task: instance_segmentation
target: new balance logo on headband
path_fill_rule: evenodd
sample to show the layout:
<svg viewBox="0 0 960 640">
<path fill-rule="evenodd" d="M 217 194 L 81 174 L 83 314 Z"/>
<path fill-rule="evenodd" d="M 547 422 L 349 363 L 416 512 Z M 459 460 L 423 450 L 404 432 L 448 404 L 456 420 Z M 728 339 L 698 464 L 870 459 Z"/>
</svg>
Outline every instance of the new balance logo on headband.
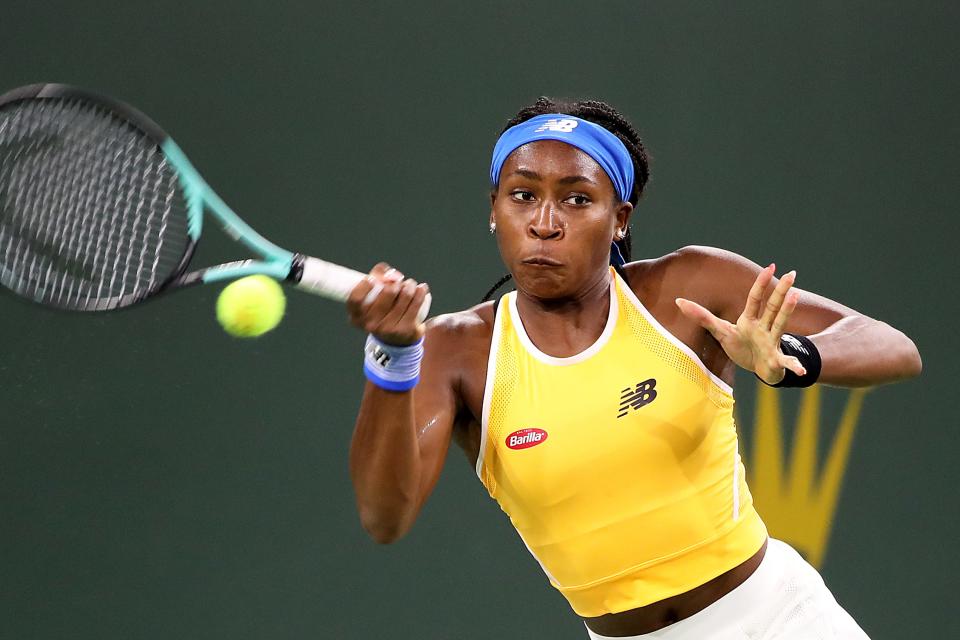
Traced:
<svg viewBox="0 0 960 640">
<path fill-rule="evenodd" d="M 534 130 L 535 133 L 539 133 L 548 130 L 569 133 L 580 124 L 576 120 L 568 119 L 550 119 L 543 124 L 538 128 Z"/>
</svg>

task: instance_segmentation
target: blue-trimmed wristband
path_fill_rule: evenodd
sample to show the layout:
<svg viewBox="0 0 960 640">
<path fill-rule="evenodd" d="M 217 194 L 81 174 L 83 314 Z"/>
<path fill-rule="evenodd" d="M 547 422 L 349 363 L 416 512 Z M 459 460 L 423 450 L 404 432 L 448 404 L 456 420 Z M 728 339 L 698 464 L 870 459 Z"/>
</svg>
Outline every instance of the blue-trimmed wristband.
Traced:
<svg viewBox="0 0 960 640">
<path fill-rule="evenodd" d="M 381 388 L 392 391 L 406 391 L 413 388 L 418 383 L 420 376 L 420 365 L 423 355 L 423 338 L 413 344 L 404 346 L 390 345 L 379 340 L 372 335 L 368 335 L 364 350 L 364 372 L 368 380 Z"/>
</svg>

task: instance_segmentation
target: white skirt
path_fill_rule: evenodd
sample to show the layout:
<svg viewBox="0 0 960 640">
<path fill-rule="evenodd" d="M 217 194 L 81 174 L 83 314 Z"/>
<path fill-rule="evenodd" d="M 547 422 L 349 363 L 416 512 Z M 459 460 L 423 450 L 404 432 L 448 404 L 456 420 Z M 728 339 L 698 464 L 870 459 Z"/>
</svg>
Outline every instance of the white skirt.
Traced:
<svg viewBox="0 0 960 640">
<path fill-rule="evenodd" d="M 817 571 L 804 560 L 791 546 L 770 538 L 762 563 L 746 581 L 714 603 L 694 615 L 651 633 L 612 640 L 630 640 L 649 639 L 674 640 L 869 640 L 867 635 L 836 601 Z M 599 635 L 587 629 L 591 640 L 611 640 L 606 636 Z"/>
</svg>

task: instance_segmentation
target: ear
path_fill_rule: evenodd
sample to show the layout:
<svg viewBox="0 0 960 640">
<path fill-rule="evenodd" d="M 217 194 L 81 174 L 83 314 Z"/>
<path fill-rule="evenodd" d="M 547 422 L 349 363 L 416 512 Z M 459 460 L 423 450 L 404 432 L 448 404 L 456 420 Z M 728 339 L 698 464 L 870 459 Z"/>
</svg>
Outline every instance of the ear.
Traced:
<svg viewBox="0 0 960 640">
<path fill-rule="evenodd" d="M 493 208 L 494 209 L 495 204 L 497 196 L 497 189 L 491 189 L 490 194 L 490 201 L 491 211 L 490 211 L 488 223 L 492 225 L 495 221 L 494 214 Z"/>
<path fill-rule="evenodd" d="M 629 224 L 629 220 L 634 208 L 630 202 L 626 201 L 618 206 L 615 214 L 617 229 L 627 229 Z"/>
</svg>

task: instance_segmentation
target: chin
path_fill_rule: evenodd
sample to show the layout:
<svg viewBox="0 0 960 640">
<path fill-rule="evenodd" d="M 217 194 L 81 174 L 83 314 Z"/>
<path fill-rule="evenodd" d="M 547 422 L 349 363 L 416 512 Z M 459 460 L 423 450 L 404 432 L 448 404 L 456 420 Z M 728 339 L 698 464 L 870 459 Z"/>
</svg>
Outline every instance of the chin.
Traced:
<svg viewBox="0 0 960 640">
<path fill-rule="evenodd" d="M 566 278 L 562 272 L 563 268 L 531 268 L 527 265 L 521 265 L 520 269 L 512 273 L 518 289 L 522 290 L 529 295 L 544 299 L 561 298 L 571 294 L 572 292 Z"/>
</svg>

